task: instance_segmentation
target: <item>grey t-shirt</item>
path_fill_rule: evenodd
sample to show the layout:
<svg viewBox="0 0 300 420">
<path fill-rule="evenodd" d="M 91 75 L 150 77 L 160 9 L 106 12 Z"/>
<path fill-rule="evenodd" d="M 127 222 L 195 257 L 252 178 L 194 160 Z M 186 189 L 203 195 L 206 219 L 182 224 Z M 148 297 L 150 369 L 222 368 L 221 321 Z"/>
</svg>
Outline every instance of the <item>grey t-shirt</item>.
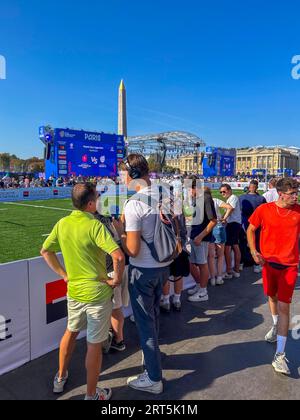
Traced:
<svg viewBox="0 0 300 420">
<path fill-rule="evenodd" d="M 139 199 L 135 200 L 133 196 L 124 207 L 126 232 L 140 232 L 145 241 L 149 243 L 153 242 L 156 219 L 156 213 L 155 204 L 150 203 L 157 203 L 159 196 L 159 188 L 153 184 L 152 185 L 139 191 L 137 196 Z M 147 245 L 142 239 L 141 244 L 140 254 L 135 258 L 130 258 L 130 264 L 140 268 L 158 268 L 170 266 L 170 262 L 166 263 L 159 263 L 153 258 Z"/>
</svg>

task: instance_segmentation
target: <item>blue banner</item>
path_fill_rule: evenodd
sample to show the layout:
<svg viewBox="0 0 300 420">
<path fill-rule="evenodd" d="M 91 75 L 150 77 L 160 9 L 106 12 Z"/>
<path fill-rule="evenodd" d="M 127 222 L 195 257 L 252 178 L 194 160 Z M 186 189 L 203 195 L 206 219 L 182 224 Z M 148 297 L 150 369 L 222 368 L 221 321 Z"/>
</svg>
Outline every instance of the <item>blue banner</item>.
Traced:
<svg viewBox="0 0 300 420">
<path fill-rule="evenodd" d="M 46 160 L 46 177 L 49 178 L 50 176 L 61 177 L 79 176 L 88 177 L 113 177 L 117 175 L 118 171 L 118 163 L 123 160 L 125 153 L 125 146 L 124 137 L 119 135 L 63 129 L 55 129 L 52 135 L 42 134 L 46 129 L 42 127 L 40 130 L 40 137 L 48 149 Z"/>
</svg>

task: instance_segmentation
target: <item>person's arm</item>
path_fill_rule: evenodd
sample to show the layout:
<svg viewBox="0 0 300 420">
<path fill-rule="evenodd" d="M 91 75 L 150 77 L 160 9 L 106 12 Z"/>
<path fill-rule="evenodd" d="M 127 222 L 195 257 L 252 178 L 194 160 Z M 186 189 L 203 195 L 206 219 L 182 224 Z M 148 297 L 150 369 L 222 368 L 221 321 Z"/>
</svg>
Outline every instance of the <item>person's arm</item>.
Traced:
<svg viewBox="0 0 300 420">
<path fill-rule="evenodd" d="M 64 279 L 67 284 L 68 281 L 67 274 L 65 270 L 59 261 L 55 252 L 49 251 L 45 250 L 47 249 L 42 248 L 41 253 L 41 254 L 49 267 L 57 274 L 62 278 Z"/>
<path fill-rule="evenodd" d="M 121 239 L 122 245 L 122 247 L 124 251 L 128 256 L 132 258 L 136 258 L 139 255 L 141 247 L 141 232 L 139 231 L 131 231 L 126 233 L 125 230 L 123 222 L 121 221 L 114 220 L 113 224 L 118 234 Z"/>
<path fill-rule="evenodd" d="M 214 220 L 211 220 L 207 227 L 195 238 L 194 242 L 196 246 L 199 246 L 205 237 L 209 235 L 213 230 L 214 228 L 217 224 L 217 219 L 212 219 Z"/>
<path fill-rule="evenodd" d="M 222 202 L 219 206 L 219 207 L 224 209 L 233 211 L 234 209 L 231 205 L 224 202 Z"/>
<path fill-rule="evenodd" d="M 120 249 L 118 249 L 110 254 L 112 258 L 113 262 L 114 272 L 114 279 L 112 280 L 108 280 L 107 283 L 110 286 L 114 288 L 119 286 L 122 283 L 124 270 L 125 270 L 125 257 L 123 253 Z"/>
<path fill-rule="evenodd" d="M 68 282 L 67 274 L 65 270 L 59 261 L 56 254 L 55 249 L 59 246 L 58 237 L 59 222 L 53 229 L 51 233 L 46 240 L 43 245 L 41 252 L 41 254 L 43 257 L 48 266 L 57 274 L 67 282 Z"/>
<path fill-rule="evenodd" d="M 257 251 L 256 246 L 256 235 L 255 233 L 258 228 L 255 226 L 251 224 L 250 224 L 247 231 L 247 238 L 251 253 L 252 256 L 256 264 L 260 265 L 264 265 L 265 263 L 265 261 L 262 255 Z"/>
<path fill-rule="evenodd" d="M 134 200 L 129 200 L 124 209 L 124 214 L 121 221 L 114 220 L 113 224 L 119 235 L 121 239 L 123 248 L 125 253 L 131 258 L 135 258 L 139 255 L 141 248 L 142 234 L 141 236 L 142 226 L 142 213 L 141 205 L 138 201 Z M 126 232 L 125 229 L 125 224 L 126 226 Z"/>
<path fill-rule="evenodd" d="M 214 203 L 212 199 L 205 198 L 205 212 L 209 221 L 210 221 L 206 228 L 195 238 L 194 242 L 196 246 L 199 246 L 205 237 L 206 237 L 212 232 L 214 228 L 217 224 L 217 217 L 215 208 Z"/>
</svg>

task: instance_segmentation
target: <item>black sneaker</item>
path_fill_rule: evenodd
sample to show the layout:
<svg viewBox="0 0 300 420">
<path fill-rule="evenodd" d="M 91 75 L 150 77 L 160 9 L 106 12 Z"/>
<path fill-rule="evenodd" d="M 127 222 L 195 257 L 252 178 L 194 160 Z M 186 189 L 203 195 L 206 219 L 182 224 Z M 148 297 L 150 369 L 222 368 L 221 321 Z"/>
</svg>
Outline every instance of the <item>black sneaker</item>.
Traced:
<svg viewBox="0 0 300 420">
<path fill-rule="evenodd" d="M 121 352 L 126 350 L 126 346 L 124 342 L 125 341 L 122 341 L 118 343 L 116 342 L 115 338 L 113 338 L 110 348 L 111 349 Z"/>
</svg>

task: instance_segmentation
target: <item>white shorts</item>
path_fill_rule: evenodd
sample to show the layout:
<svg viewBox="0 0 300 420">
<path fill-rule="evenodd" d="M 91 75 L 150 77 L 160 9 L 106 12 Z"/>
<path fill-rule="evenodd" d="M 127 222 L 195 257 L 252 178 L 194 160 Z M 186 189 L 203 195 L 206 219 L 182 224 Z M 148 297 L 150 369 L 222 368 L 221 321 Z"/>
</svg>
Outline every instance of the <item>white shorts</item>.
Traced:
<svg viewBox="0 0 300 420">
<path fill-rule="evenodd" d="M 128 280 L 128 266 L 126 266 L 124 272 L 122 282 L 122 284 L 114 289 L 113 304 L 113 310 L 121 309 L 123 307 L 127 307 L 129 304 Z M 114 277 L 114 273 L 113 272 L 108 274 L 108 277 L 112 278 Z"/>
</svg>

